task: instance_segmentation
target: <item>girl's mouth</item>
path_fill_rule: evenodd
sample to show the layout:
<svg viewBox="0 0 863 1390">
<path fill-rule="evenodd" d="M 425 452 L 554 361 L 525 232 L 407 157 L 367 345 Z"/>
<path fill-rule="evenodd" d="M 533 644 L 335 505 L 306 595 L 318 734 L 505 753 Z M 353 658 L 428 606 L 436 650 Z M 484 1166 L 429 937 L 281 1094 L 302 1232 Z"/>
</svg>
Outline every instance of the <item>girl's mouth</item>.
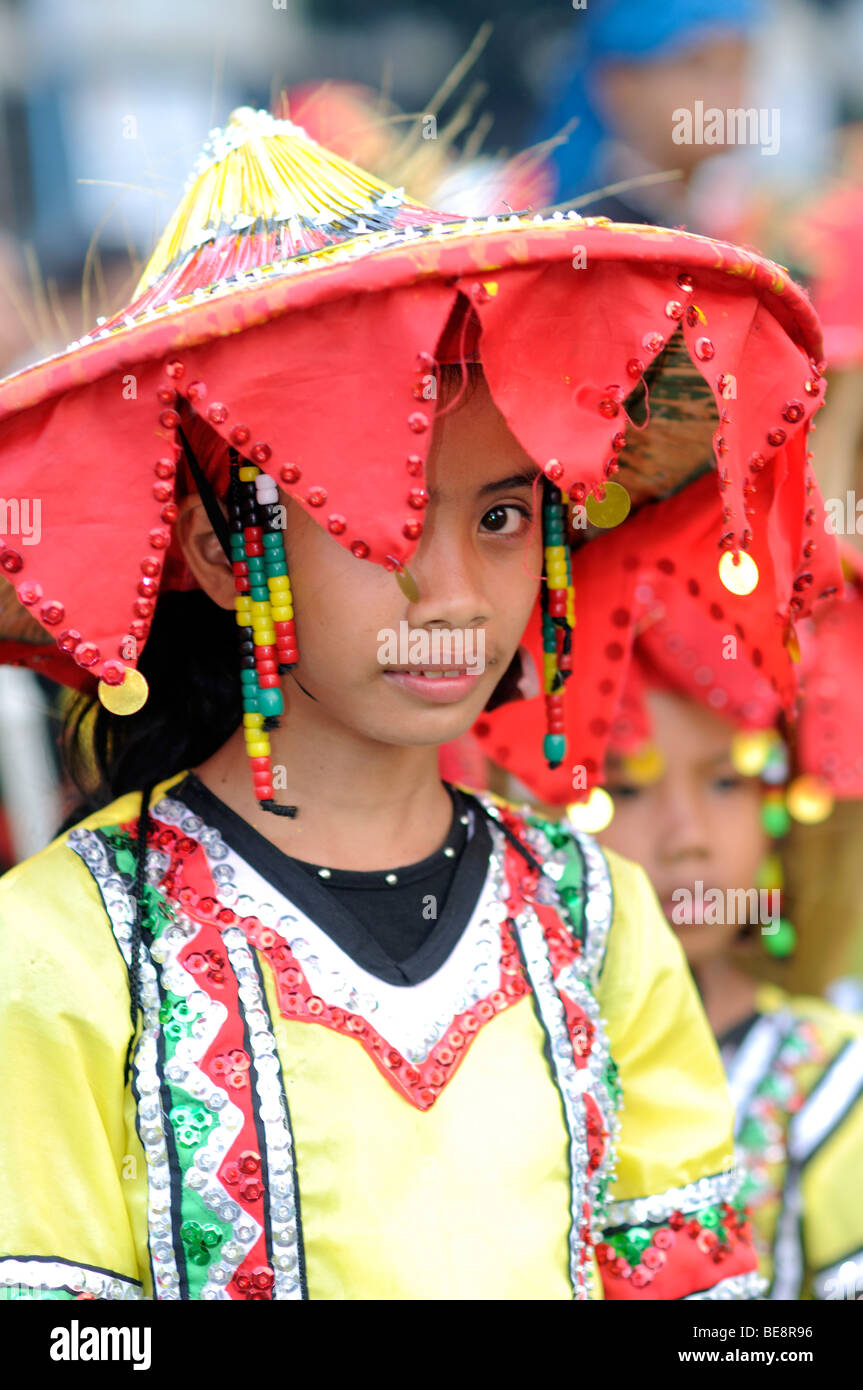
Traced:
<svg viewBox="0 0 863 1390">
<path fill-rule="evenodd" d="M 478 673 L 474 674 L 467 668 L 443 668 L 418 667 L 404 670 L 394 669 L 385 670 L 383 674 L 391 683 L 408 692 L 430 701 L 445 703 L 458 701 L 475 690 Z"/>
</svg>

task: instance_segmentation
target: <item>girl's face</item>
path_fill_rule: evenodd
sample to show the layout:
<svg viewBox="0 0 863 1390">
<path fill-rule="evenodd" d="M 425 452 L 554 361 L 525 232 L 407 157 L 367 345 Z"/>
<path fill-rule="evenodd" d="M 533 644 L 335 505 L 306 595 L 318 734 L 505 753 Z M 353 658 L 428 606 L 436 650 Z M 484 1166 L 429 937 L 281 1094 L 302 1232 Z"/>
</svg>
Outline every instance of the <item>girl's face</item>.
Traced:
<svg viewBox="0 0 863 1390">
<path fill-rule="evenodd" d="M 653 883 L 663 909 L 680 938 L 693 968 L 728 950 L 741 930 L 739 924 L 673 924 L 674 890 L 686 888 L 696 901 L 696 880 L 702 880 L 703 890 L 749 889 L 756 885 L 759 863 L 769 847 L 760 818 L 762 794 L 759 780 L 738 775 L 731 760 L 732 725 L 695 703 L 668 691 L 649 691 L 648 701 L 653 727 L 652 741 L 661 753 L 665 768 L 656 780 L 640 787 L 626 774 L 624 757 L 609 753 L 606 787 L 614 801 L 614 820 L 598 838 L 610 848 L 641 864 Z"/>
<path fill-rule="evenodd" d="M 354 557 L 297 506 L 288 502 L 286 540 L 300 658 L 295 676 L 316 703 L 314 714 L 375 742 L 405 746 L 441 744 L 462 734 L 478 717 L 515 654 L 537 596 L 542 559 L 541 526 L 533 496 L 537 467 L 511 434 L 493 402 L 483 376 L 478 376 L 465 400 L 437 423 L 427 465 L 427 486 L 431 499 L 423 514 L 424 533 L 409 566 L 419 591 L 415 602 L 405 597 L 391 571 Z M 394 649 L 403 622 L 412 630 L 461 632 L 470 644 L 462 661 L 428 651 L 425 667 Z M 435 670 L 481 668 L 479 637 L 484 643 L 484 669 L 479 674 L 435 677 Z M 283 685 L 291 705 L 304 698 L 287 677 Z"/>
</svg>

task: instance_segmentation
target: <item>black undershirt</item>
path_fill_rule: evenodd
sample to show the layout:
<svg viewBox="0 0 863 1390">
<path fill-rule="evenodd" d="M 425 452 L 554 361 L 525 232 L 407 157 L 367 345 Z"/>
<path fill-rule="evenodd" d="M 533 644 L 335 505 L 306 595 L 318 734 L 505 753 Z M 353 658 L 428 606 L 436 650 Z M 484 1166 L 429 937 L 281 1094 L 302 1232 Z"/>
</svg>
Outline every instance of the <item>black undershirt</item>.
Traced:
<svg viewBox="0 0 863 1390">
<path fill-rule="evenodd" d="M 394 886 L 384 883 L 384 871 L 332 871 L 332 879 L 321 879 L 317 866 L 284 854 L 215 795 L 192 773 L 168 792 L 221 834 L 223 840 L 269 883 L 302 910 L 365 970 L 392 984 L 414 984 L 432 975 L 450 954 L 472 914 L 486 877 L 491 844 L 484 811 L 473 797 L 445 784 L 453 802 L 453 817 L 446 843 L 456 851 L 452 859 L 439 851 L 412 865 L 393 867 L 399 881 Z M 469 824 L 460 823 L 465 814 Z"/>
</svg>

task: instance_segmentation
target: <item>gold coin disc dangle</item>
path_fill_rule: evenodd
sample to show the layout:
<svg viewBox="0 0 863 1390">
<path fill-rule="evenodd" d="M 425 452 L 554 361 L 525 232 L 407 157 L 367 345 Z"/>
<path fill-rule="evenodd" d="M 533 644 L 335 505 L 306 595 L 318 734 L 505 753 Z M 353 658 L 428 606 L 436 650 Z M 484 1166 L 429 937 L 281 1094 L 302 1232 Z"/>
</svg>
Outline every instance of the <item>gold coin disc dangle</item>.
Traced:
<svg viewBox="0 0 863 1390">
<path fill-rule="evenodd" d="M 114 714 L 124 716 L 136 713 L 146 704 L 149 692 L 148 683 L 140 671 L 127 667 L 122 683 L 113 686 L 100 679 L 98 686 L 98 699 L 105 709 Z"/>
</svg>

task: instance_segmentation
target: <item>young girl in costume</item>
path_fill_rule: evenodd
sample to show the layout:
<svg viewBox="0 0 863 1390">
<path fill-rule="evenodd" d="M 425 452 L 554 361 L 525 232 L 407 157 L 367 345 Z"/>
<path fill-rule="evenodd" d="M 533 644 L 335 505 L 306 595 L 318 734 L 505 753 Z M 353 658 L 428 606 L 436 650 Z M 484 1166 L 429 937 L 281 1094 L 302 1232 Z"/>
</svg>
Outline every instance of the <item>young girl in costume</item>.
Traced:
<svg viewBox="0 0 863 1390">
<path fill-rule="evenodd" d="M 601 843 L 636 859 L 648 872 L 666 915 L 681 939 L 725 1063 L 736 1109 L 735 1136 L 746 1179 L 738 1198 L 751 1209 L 761 1264 L 774 1300 L 856 1298 L 863 1285 L 863 1206 L 858 1189 L 863 1156 L 863 1023 L 816 997 L 845 963 L 850 941 L 861 925 L 858 884 L 863 766 L 855 678 L 863 643 L 863 567 L 855 552 L 847 550 L 847 595 L 835 599 L 803 641 L 804 692 L 801 719 L 783 739 L 775 694 L 753 666 L 726 650 L 731 623 L 713 624 L 656 572 L 641 574 L 641 632 L 607 763 L 605 790 L 613 815 Z"/>
<path fill-rule="evenodd" d="M 0 385 L 3 488 L 43 497 L 42 543 L 30 555 L 7 536 L 0 564 L 89 701 L 70 726 L 71 760 L 95 810 L 2 881 L 2 1281 L 12 1296 L 187 1299 L 750 1298 L 761 1288 L 732 1158 L 731 1110 L 719 1057 L 681 956 L 642 871 L 587 837 L 440 781 L 437 748 L 470 729 L 486 740 L 517 689 L 524 643 L 543 649 L 542 731 L 529 757 L 567 778 L 599 767 L 631 627 L 632 547 L 690 554 L 696 575 L 757 588 L 750 609 L 766 667 L 791 699 L 793 618 L 840 582 L 830 546 L 820 549 L 799 605 L 794 585 L 820 497 L 807 482 L 805 430 L 821 395 L 817 321 L 780 269 L 738 249 L 685 234 L 523 214 L 465 223 L 419 206 L 265 114 L 241 111 L 212 139 L 129 307 L 64 353 Z M 707 434 L 690 420 L 689 400 L 709 401 L 716 417 Z M 566 728 L 565 683 L 577 691 L 578 718 Z M 664 381 L 674 408 L 649 413 Z"/>
</svg>

